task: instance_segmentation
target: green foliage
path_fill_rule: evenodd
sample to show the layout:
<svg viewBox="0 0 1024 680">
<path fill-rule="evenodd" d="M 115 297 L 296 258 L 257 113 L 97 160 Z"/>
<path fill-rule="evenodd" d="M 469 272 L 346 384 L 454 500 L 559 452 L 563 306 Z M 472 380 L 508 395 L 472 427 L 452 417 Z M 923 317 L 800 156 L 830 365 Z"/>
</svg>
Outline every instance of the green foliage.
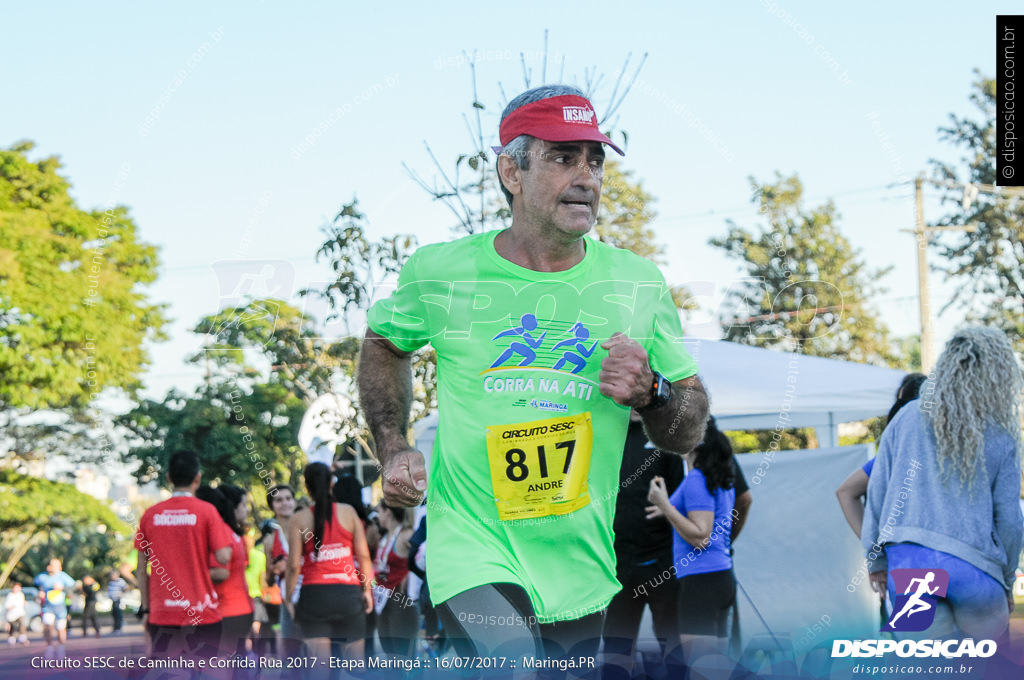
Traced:
<svg viewBox="0 0 1024 680">
<path fill-rule="evenodd" d="M 358 208 L 357 198 L 353 202 L 343 205 L 333 222 L 320 228 L 326 238 L 317 252 L 317 260 L 328 260 L 335 278 L 322 289 L 304 289 L 299 295 L 317 297 L 326 301 L 330 310 L 328 320 L 340 319 L 349 331 L 353 326 L 352 316 L 365 314 L 369 308 L 374 286 L 389 276 L 396 277 L 417 246 L 415 236 L 403 234 L 372 241 L 366 236 L 367 218 Z M 425 348 L 413 354 L 414 401 L 412 418 L 416 420 L 428 414 L 436 405 L 436 361 L 433 349 Z M 346 391 L 354 392 L 355 369 L 362 338 L 349 335 L 330 345 L 328 350 L 337 360 L 338 372 L 334 378 Z M 364 426 L 362 436 L 367 440 L 370 435 Z"/>
<path fill-rule="evenodd" d="M 900 359 L 894 367 L 910 372 L 921 372 L 921 349 L 920 334 L 898 339 L 896 346 L 896 354 Z"/>
<path fill-rule="evenodd" d="M 735 454 L 772 451 L 774 430 L 755 430 L 753 431 L 729 431 L 724 433 L 730 440 Z M 779 433 L 780 437 L 775 443 L 774 450 L 797 450 L 817 447 L 817 440 L 813 428 L 785 429 Z"/>
<path fill-rule="evenodd" d="M 28 582 L 44 571 L 51 557 L 61 559 L 64 571 L 77 580 L 88 574 L 105 583 L 108 579 L 109 570 L 123 563 L 131 548 L 133 536 L 94 527 L 65 527 L 59 525 L 47 528 L 45 538 L 38 540 L 22 559 L 12 574 L 12 578 Z"/>
<path fill-rule="evenodd" d="M 864 432 L 860 434 L 844 435 L 839 436 L 839 446 L 846 446 L 874 442 L 878 441 L 885 427 L 887 419 L 885 415 L 859 422 L 864 428 Z"/>
<path fill-rule="evenodd" d="M 218 313 L 200 320 L 192 332 L 206 336 L 206 348 L 189 358 L 192 363 L 212 362 L 219 369 L 222 380 L 240 375 L 256 380 L 266 377 L 269 385 L 280 385 L 294 395 L 312 401 L 317 395 L 331 390 L 336 370 L 343 367 L 350 370 L 356 349 L 343 342 L 330 344 L 321 337 L 314 321 L 296 308 L 282 301 L 271 299 L 251 299 L 236 307 L 225 308 Z"/>
<path fill-rule="evenodd" d="M 959 185 L 967 182 L 983 185 L 994 185 L 996 180 L 995 150 L 996 82 L 977 71 L 970 100 L 978 110 L 977 118 L 950 116 L 950 127 L 940 129 L 940 138 L 960 149 L 963 154 L 955 165 L 933 160 L 933 176 L 940 181 L 952 183 L 943 188 L 945 203 L 954 206 L 940 223 L 952 225 L 970 224 L 977 228 L 974 233 L 954 232 L 944 237 L 940 245 L 941 257 L 938 266 L 958 282 L 951 304 L 966 309 L 969 321 L 1002 329 L 1008 335 L 1018 351 L 1024 351 L 1024 195 L 1018 190 L 980 192 L 965 213 L 961 206 L 963 191 Z"/>
<path fill-rule="evenodd" d="M 599 214 L 595 227 L 596 234 L 601 241 L 632 252 L 662 265 L 666 264 L 664 245 L 658 242 L 650 224 L 658 216 L 652 205 L 656 199 L 644 189 L 641 182 L 633 178 L 633 171 L 623 169 L 619 161 L 609 158 L 605 163 Z"/>
<path fill-rule="evenodd" d="M 150 303 L 144 289 L 157 278 L 157 248 L 137 240 L 137 227 L 124 206 L 111 206 L 105 211 L 79 209 L 69 194 L 69 183 L 59 174 L 60 162 L 54 157 L 32 162 L 28 157 L 33 143 L 23 142 L 0 152 L 0 409 L 81 407 L 105 387 L 120 387 L 132 393 L 140 386 L 139 377 L 148 362 L 144 341 L 163 339 L 163 307 Z"/>
<path fill-rule="evenodd" d="M 331 223 L 321 226 L 321 232 L 327 237 L 316 253 L 318 263 L 321 259 L 329 261 L 335 280 L 322 289 L 304 289 L 299 295 L 312 295 L 327 301 L 330 311 L 327 321 L 341 319 L 349 329 L 350 314 L 359 310 L 366 311 L 370 305 L 374 286 L 389 275 L 397 275 L 418 244 L 414 235 L 401 234 L 372 241 L 366 236 L 367 218 L 358 208 L 358 201 L 354 197 L 352 202 L 344 205 Z"/>
<path fill-rule="evenodd" d="M 882 290 L 875 283 L 890 270 L 871 270 L 837 227 L 838 214 L 832 201 L 808 211 L 802 204 L 803 186 L 796 174 L 787 178 L 777 174 L 774 183 L 760 184 L 751 177 L 752 199 L 768 223 L 752 230 L 740 227 L 730 220 L 728 235 L 709 242 L 743 263 L 748 277 L 726 296 L 721 320 L 725 339 L 746 344 L 776 347 L 811 355 L 885 365 L 893 361 L 886 328 L 868 301 Z"/>
<path fill-rule="evenodd" d="M 135 474 L 140 483 L 155 481 L 164 484 L 169 456 L 178 449 L 195 450 L 201 461 L 204 483 L 231 483 L 258 492 L 270 485 L 296 479 L 302 463 L 297 437 L 305 407 L 304 402 L 279 382 L 257 383 L 246 389 L 228 380 L 204 385 L 191 397 L 171 391 L 162 402 L 146 400 L 120 419 L 120 423 L 131 431 L 135 437 L 124 462 L 139 464 Z"/>
<path fill-rule="evenodd" d="M 102 559 L 105 553 L 121 554 L 127 546 L 119 541 L 118 534 L 126 540 L 131 537 L 131 529 L 104 503 L 79 491 L 72 485 L 19 474 L 7 469 L 0 469 L 0 560 L 0 588 L 14 570 L 24 555 L 45 540 L 47 531 L 54 529 L 86 535 L 92 533 L 111 532 L 117 544 L 83 555 L 84 559 Z"/>
</svg>

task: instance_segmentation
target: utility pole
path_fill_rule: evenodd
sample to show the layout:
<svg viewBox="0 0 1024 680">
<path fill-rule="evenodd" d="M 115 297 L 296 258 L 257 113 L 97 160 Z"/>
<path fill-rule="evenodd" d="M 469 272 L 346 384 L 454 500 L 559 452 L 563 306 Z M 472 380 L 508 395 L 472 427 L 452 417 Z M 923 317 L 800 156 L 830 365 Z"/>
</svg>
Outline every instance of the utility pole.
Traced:
<svg viewBox="0 0 1024 680">
<path fill-rule="evenodd" d="M 928 275 L 927 252 L 931 233 L 943 231 L 960 231 L 973 232 L 977 229 L 974 225 L 954 226 L 926 226 L 923 203 L 923 183 L 928 181 L 939 186 L 948 186 L 952 183 L 927 180 L 922 173 L 914 180 L 915 186 L 916 222 L 914 230 L 900 230 L 915 234 L 917 246 L 917 260 L 919 295 L 921 362 L 921 372 L 929 374 L 936 360 L 934 349 L 934 329 L 932 321 Z M 965 194 L 962 206 L 965 211 L 978 193 L 978 185 L 968 184 L 963 187 Z"/>
<path fill-rule="evenodd" d="M 923 373 L 928 374 L 934 364 L 933 349 L 933 327 L 930 309 L 930 297 L 928 277 L 927 248 L 929 240 L 924 218 L 923 201 L 923 176 L 919 176 L 915 181 L 916 223 L 914 232 L 916 237 L 919 296 L 920 328 L 921 328 L 920 339 L 921 368 Z"/>
</svg>

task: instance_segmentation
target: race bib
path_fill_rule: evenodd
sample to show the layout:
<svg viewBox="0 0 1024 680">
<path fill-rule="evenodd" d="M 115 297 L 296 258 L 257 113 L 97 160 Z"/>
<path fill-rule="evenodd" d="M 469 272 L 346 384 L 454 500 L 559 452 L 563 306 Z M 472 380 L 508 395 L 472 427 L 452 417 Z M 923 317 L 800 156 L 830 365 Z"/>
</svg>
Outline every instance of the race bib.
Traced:
<svg viewBox="0 0 1024 680">
<path fill-rule="evenodd" d="M 590 503 L 587 491 L 587 483 L 591 458 L 593 431 L 590 412 L 576 415 L 507 425 L 487 427 L 487 446 L 495 501 L 500 520 L 512 520 L 570 513 Z"/>
<path fill-rule="evenodd" d="M 63 605 L 66 601 L 65 593 L 61 590 L 54 589 L 47 592 L 45 597 L 50 604 L 59 605 Z"/>
<path fill-rule="evenodd" d="M 380 585 L 373 585 L 374 610 L 378 615 L 382 613 L 387 603 L 391 598 L 393 590 Z"/>
</svg>

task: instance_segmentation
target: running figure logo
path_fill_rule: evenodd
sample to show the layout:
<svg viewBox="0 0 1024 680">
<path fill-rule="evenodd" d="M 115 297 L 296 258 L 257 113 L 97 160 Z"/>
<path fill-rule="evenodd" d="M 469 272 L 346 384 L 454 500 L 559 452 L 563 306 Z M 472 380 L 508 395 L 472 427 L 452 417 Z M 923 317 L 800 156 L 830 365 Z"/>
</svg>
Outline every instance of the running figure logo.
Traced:
<svg viewBox="0 0 1024 680">
<path fill-rule="evenodd" d="M 538 329 L 538 322 L 535 315 L 527 313 L 522 315 L 519 326 L 499 333 L 493 337 L 492 341 L 508 336 L 520 336 L 523 341 L 513 341 L 507 349 L 492 363 L 491 368 L 496 368 L 515 355 L 520 355 L 522 359 L 517 366 L 521 367 L 528 366 L 536 359 L 536 351 L 543 342 L 547 331 L 543 332 L 536 340 L 530 334 Z"/>
<path fill-rule="evenodd" d="M 889 575 L 895 587 L 896 594 L 893 598 L 892 616 L 881 631 L 919 632 L 926 630 L 934 622 L 936 601 L 940 598 L 944 598 L 948 587 L 949 575 L 944 569 L 893 569 Z"/>
<path fill-rule="evenodd" d="M 592 355 L 597 345 L 595 340 L 588 349 L 585 342 L 590 336 L 589 330 L 584 327 L 582 323 L 578 323 L 573 327 L 574 337 L 559 342 L 552 349 L 557 350 L 563 347 L 571 347 L 571 349 L 564 351 L 563 355 L 555 365 L 553 370 L 559 370 L 568 362 L 574 366 L 572 373 L 576 374 L 585 368 L 587 363 L 586 359 Z"/>
</svg>

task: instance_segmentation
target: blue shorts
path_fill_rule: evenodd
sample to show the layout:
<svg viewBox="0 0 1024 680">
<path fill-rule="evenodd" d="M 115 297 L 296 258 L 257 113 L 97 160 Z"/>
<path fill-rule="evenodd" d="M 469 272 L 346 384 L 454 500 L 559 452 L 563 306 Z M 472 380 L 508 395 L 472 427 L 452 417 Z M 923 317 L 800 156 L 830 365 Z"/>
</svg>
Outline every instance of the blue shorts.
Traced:
<svg viewBox="0 0 1024 680">
<path fill-rule="evenodd" d="M 945 570 L 950 577 L 946 597 L 938 600 L 934 621 L 929 628 L 918 635 L 933 639 L 957 637 L 972 637 L 977 640 L 984 639 L 993 639 L 1003 633 L 1008 625 L 1009 615 L 1007 592 L 997 580 L 977 567 L 957 557 L 913 543 L 902 543 L 885 545 L 889 570 L 911 568 L 915 569 L 936 568 Z M 890 574 L 888 581 L 887 605 L 890 609 L 895 596 L 904 594 L 895 592 L 895 586 Z"/>
</svg>

